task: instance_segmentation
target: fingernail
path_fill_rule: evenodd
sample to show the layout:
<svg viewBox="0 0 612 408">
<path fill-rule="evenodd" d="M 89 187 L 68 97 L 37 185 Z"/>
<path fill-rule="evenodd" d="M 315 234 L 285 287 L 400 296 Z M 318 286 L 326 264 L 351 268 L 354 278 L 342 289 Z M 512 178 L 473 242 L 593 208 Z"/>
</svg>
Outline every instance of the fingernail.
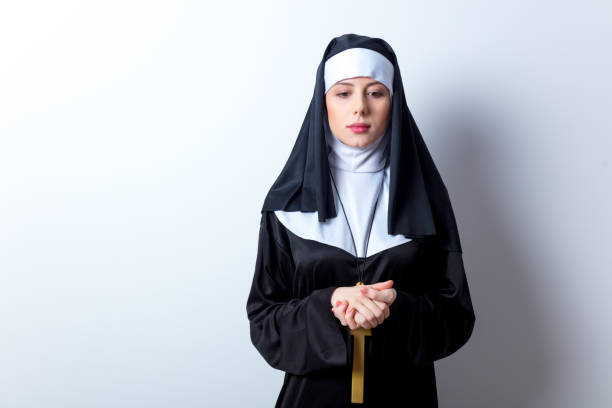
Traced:
<svg viewBox="0 0 612 408">
<path fill-rule="evenodd" d="M 341 302 L 339 299 L 336 303 L 336 306 L 338 306 L 342 303 Z"/>
</svg>

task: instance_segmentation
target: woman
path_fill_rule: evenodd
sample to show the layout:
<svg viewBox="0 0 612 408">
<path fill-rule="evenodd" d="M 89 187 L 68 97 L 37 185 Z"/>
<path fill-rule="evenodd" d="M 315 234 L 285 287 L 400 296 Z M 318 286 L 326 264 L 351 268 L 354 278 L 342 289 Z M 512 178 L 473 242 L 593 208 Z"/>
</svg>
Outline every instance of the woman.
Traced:
<svg viewBox="0 0 612 408">
<path fill-rule="evenodd" d="M 461 247 L 453 210 L 445 187 L 406 104 L 401 77 L 395 53 L 385 40 L 347 33 L 331 40 L 318 67 L 314 94 L 295 145 L 286 164 L 265 198 L 261 218 L 257 259 L 252 284 L 246 307 L 253 344 L 271 366 L 285 372 L 284 382 L 275 407 L 347 407 L 356 405 L 372 407 L 437 407 L 434 362 L 455 352 L 467 342 L 473 330 L 475 318 L 463 265 Z"/>
</svg>

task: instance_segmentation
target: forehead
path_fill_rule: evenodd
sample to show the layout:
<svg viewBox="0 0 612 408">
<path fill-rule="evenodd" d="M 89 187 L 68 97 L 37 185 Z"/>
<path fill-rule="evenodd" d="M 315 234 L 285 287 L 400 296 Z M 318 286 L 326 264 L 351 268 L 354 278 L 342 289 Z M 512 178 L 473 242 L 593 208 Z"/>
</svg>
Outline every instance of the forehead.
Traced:
<svg viewBox="0 0 612 408">
<path fill-rule="evenodd" d="M 347 78 L 336 82 L 333 86 L 339 86 L 343 85 L 352 86 L 358 85 L 363 86 L 384 85 L 382 83 L 370 77 L 366 76 L 360 76 L 358 77 Z"/>
</svg>

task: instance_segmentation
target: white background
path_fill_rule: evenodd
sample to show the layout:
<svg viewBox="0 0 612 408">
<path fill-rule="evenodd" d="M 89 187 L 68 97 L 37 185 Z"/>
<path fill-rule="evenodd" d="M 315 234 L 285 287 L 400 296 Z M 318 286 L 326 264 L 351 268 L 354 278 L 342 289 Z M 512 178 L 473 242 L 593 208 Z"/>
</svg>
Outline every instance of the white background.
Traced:
<svg viewBox="0 0 612 408">
<path fill-rule="evenodd" d="M 561 408 L 612 406 L 611 192 L 612 6 L 607 1 L 267 2 L 140 1 L 3 1 L 0 6 L 0 404 L 3 408 L 164 407 L 273 407 L 284 374 L 269 367 L 250 342 L 245 305 L 254 268 L 261 204 L 288 157 L 314 91 L 316 68 L 330 39 L 349 32 L 386 39 L 398 55 L 407 101 L 451 195 L 462 240 L 466 268 L 476 314 L 474 335 L 460 351 L 436 363 L 440 407 Z"/>
</svg>

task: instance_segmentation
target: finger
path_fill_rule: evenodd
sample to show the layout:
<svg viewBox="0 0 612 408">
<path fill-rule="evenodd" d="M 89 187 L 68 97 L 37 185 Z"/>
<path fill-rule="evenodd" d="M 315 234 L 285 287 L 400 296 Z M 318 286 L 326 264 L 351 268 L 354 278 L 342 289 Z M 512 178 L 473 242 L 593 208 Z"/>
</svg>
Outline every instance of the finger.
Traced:
<svg viewBox="0 0 612 408">
<path fill-rule="evenodd" d="M 371 287 L 377 290 L 387 289 L 392 287 L 394 283 L 394 281 L 392 280 L 386 280 L 388 281 L 379 282 L 374 284 L 368 285 L 364 285 L 367 287 Z"/>
<path fill-rule="evenodd" d="M 378 324 L 376 320 L 374 320 L 374 322 L 366 320 L 362 315 L 358 313 L 355 318 L 356 323 L 361 327 L 365 328 L 366 329 L 371 329 L 377 326 Z"/>
<path fill-rule="evenodd" d="M 349 307 L 346 312 L 345 317 L 345 321 L 346 321 L 349 328 L 349 329 L 354 330 L 355 323 L 351 315 L 352 315 L 352 309 Z"/>
<path fill-rule="evenodd" d="M 334 314 L 339 320 L 343 326 L 346 326 L 347 324 L 345 317 L 346 309 L 348 305 L 348 302 L 344 301 L 338 301 L 339 306 L 331 309 L 334 311 Z"/>
<path fill-rule="evenodd" d="M 391 301 L 387 303 L 390 305 L 389 306 L 396 300 L 397 296 L 397 290 L 394 288 L 392 288 L 388 290 L 391 291 L 392 295 Z"/>
<path fill-rule="evenodd" d="M 350 307 L 346 314 L 346 320 L 351 330 L 355 330 L 358 328 L 358 324 L 355 322 L 354 318 L 355 312 L 356 314 L 356 309 L 352 307 Z"/>
<path fill-rule="evenodd" d="M 361 288 L 361 293 L 368 297 L 368 298 L 388 303 L 392 302 L 394 298 L 393 288 L 387 289 L 378 290 L 367 287 Z"/>
<path fill-rule="evenodd" d="M 382 301 L 390 305 L 394 301 L 396 297 L 396 293 L 397 293 L 395 288 L 388 288 L 390 289 L 385 289 L 378 291 L 371 289 L 367 290 L 366 296 Z"/>
<path fill-rule="evenodd" d="M 387 303 L 375 300 L 373 300 L 374 303 L 378 305 L 383 312 L 384 314 L 384 319 L 386 319 L 389 317 L 390 313 L 389 306 Z"/>
<path fill-rule="evenodd" d="M 378 296 L 376 296 L 378 300 L 382 300 L 390 306 L 391 306 L 397 297 L 397 290 L 394 288 L 388 288 L 390 289 L 380 290 Z M 383 297 L 385 298 L 383 299 L 379 299 Z"/>
<path fill-rule="evenodd" d="M 372 300 L 368 298 L 364 298 L 366 299 L 362 299 L 362 304 L 364 305 L 372 312 L 373 316 L 372 318 L 368 319 L 370 323 L 375 326 L 382 323 L 384 320 L 384 311 Z"/>
<path fill-rule="evenodd" d="M 363 316 L 363 315 L 356 311 L 354 316 L 354 320 L 356 324 L 357 328 L 371 329 L 373 327 Z"/>
<path fill-rule="evenodd" d="M 367 306 L 364 302 L 368 302 L 373 305 L 373 302 L 367 298 L 363 298 L 359 297 L 354 302 L 354 306 L 359 313 L 361 313 L 365 320 L 372 322 L 376 321 L 376 317 L 369 304 Z"/>
</svg>

